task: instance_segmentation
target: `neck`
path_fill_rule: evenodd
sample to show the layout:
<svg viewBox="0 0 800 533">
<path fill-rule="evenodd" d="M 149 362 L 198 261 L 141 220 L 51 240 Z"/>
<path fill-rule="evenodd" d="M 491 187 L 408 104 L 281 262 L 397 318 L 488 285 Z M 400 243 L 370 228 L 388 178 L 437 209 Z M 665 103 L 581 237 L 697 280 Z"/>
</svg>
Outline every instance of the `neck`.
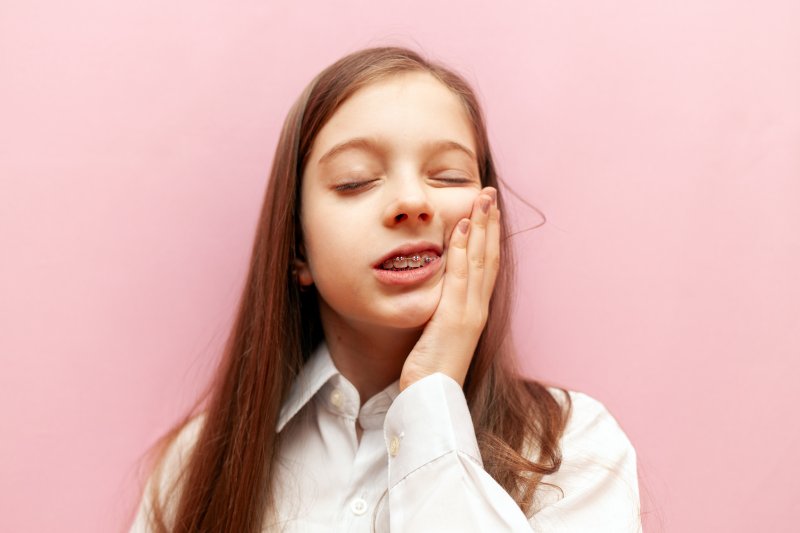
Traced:
<svg viewBox="0 0 800 533">
<path fill-rule="evenodd" d="M 420 338 L 423 328 L 413 329 L 398 329 L 343 321 L 321 300 L 320 305 L 321 319 L 326 342 L 332 359 L 339 372 L 355 386 L 358 391 L 362 405 L 370 398 L 383 390 L 399 378 L 406 358 Z"/>
</svg>

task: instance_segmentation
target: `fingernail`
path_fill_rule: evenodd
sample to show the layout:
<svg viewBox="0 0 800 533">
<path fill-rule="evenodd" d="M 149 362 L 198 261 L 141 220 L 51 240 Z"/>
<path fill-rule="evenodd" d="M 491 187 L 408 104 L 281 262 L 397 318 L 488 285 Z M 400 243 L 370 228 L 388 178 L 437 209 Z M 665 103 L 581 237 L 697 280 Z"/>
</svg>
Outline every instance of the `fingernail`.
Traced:
<svg viewBox="0 0 800 533">
<path fill-rule="evenodd" d="M 491 197 L 493 202 L 496 202 L 497 197 L 497 193 L 495 189 L 489 189 L 489 190 L 485 192 Z"/>
<path fill-rule="evenodd" d="M 480 206 L 482 210 L 484 213 L 488 213 L 489 208 L 491 204 L 491 199 L 487 197 L 482 197 L 480 200 Z"/>
<path fill-rule="evenodd" d="M 466 234 L 468 230 L 469 226 L 469 220 L 463 220 L 459 222 L 458 227 L 461 232 L 461 233 Z"/>
</svg>

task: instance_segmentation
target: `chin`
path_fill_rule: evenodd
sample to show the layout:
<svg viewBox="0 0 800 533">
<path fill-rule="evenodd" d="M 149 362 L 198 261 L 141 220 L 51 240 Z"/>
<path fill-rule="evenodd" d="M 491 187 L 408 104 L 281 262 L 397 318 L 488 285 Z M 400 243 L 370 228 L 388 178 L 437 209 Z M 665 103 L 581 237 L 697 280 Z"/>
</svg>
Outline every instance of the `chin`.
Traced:
<svg viewBox="0 0 800 533">
<path fill-rule="evenodd" d="M 384 326 L 402 329 L 410 329 L 424 327 L 433 315 L 436 309 L 438 301 L 429 302 L 417 300 L 415 301 L 409 301 L 400 303 L 393 306 L 389 309 L 385 309 L 382 322 Z"/>
<path fill-rule="evenodd" d="M 385 325 L 388 327 L 399 329 L 418 329 L 424 327 L 433 315 L 432 311 L 429 313 L 415 313 L 412 315 L 407 314 L 390 318 Z"/>
</svg>

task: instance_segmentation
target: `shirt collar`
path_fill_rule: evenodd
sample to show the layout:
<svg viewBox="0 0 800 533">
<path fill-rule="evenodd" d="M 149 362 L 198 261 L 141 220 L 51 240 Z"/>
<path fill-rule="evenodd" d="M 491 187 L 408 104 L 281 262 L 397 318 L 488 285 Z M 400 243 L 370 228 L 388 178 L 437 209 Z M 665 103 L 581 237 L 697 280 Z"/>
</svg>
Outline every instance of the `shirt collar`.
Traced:
<svg viewBox="0 0 800 533">
<path fill-rule="evenodd" d="M 280 432 L 284 427 L 320 389 L 330 378 L 339 373 L 330 356 L 326 343 L 322 341 L 306 362 L 294 382 L 287 398 L 282 406 L 279 416 L 276 431 Z"/>
<path fill-rule="evenodd" d="M 346 381 L 336 367 L 330 355 L 326 342 L 323 340 L 313 352 L 302 368 L 294 382 L 279 414 L 276 432 L 281 432 L 288 422 L 334 377 L 339 376 L 342 381 Z M 367 402 L 364 407 L 369 406 L 367 418 L 372 417 L 373 413 L 382 416 L 395 399 L 399 393 L 399 379 Z M 356 415 L 360 412 L 357 404 L 355 410 Z M 365 419 L 364 424 L 369 422 Z"/>
</svg>

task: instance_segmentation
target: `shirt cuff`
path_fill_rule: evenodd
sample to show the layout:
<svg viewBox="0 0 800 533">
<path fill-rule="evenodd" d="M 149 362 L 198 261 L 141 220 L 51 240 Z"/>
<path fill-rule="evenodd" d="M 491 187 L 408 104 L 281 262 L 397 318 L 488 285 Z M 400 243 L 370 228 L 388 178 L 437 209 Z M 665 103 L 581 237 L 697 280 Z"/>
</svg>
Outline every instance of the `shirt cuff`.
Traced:
<svg viewBox="0 0 800 533">
<path fill-rule="evenodd" d="M 384 423 L 384 435 L 389 458 L 389 489 L 417 469 L 451 452 L 463 452 L 478 465 L 483 466 L 471 417 L 462 388 L 455 380 L 442 373 L 434 373 L 415 382 L 400 393 L 389 408 Z"/>
</svg>

